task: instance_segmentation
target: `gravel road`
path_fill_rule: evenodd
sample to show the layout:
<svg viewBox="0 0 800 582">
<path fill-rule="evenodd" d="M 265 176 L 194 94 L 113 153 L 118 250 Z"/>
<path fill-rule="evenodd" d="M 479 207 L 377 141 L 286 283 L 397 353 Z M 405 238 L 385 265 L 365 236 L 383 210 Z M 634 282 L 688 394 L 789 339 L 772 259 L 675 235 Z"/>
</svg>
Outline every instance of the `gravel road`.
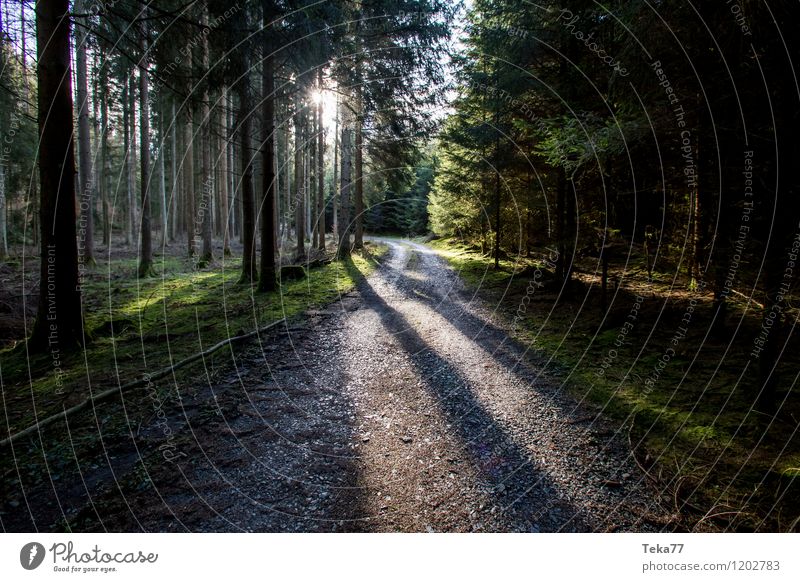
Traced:
<svg viewBox="0 0 800 582">
<path fill-rule="evenodd" d="M 661 531 L 670 522 L 627 449 L 627 435 L 565 394 L 557 380 L 542 373 L 531 354 L 511 340 L 491 308 L 465 291 L 459 278 L 435 252 L 423 245 L 386 239 L 391 248 L 381 267 L 336 303 L 238 353 L 236 362 L 192 390 L 182 391 L 180 403 L 173 403 L 165 418 L 176 439 L 169 451 L 172 462 L 149 463 L 144 487 L 119 486 L 104 499 L 93 495 L 91 529 L 125 531 L 227 531 L 510 532 Z M 164 437 L 163 425 L 138 428 L 137 447 L 153 451 Z"/>
</svg>

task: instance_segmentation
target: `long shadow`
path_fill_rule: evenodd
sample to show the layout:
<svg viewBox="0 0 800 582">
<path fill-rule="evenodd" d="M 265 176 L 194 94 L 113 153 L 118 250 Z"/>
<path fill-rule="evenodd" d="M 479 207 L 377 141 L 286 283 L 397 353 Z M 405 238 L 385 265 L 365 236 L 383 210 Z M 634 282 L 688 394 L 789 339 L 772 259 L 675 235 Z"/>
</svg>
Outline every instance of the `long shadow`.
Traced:
<svg viewBox="0 0 800 582">
<path fill-rule="evenodd" d="M 482 485 L 495 500 L 514 531 L 589 531 L 589 527 L 576 507 L 569 501 L 559 496 L 555 483 L 537 467 L 526 451 L 520 447 L 477 399 L 470 386 L 470 381 L 447 361 L 431 350 L 403 316 L 385 302 L 356 267 L 349 260 L 345 265 L 367 306 L 378 314 L 384 327 L 391 332 L 407 353 L 426 389 L 436 400 L 448 423 L 453 426 L 483 481 Z"/>
<path fill-rule="evenodd" d="M 339 378 L 344 372 L 338 347 L 330 348 L 321 362 L 298 343 L 296 352 L 276 349 L 267 353 L 253 345 L 247 353 L 224 352 L 207 364 L 223 372 L 213 384 L 200 377 L 173 384 L 171 397 L 162 395 L 159 409 L 164 415 L 160 425 L 152 407 L 127 408 L 127 423 L 136 428 L 135 439 L 117 437 L 103 452 L 120 478 L 116 488 L 107 468 L 84 456 L 60 467 L 50 496 L 69 510 L 70 526 L 74 531 L 252 531 L 282 532 L 301 531 L 349 531 L 368 518 L 359 484 L 360 462 L 350 447 L 354 437 L 353 403 L 336 387 L 345 383 L 337 379 L 334 386 L 314 386 L 314 365 L 324 366 L 328 377 Z M 25 478 L 3 485 L 3 502 L 15 502 L 13 511 L 4 511 L 2 526 L 5 531 L 57 531 L 66 525 L 53 510 L 45 511 L 47 490 Z M 72 437 L 98 430 L 88 417 L 71 426 Z M 275 336 L 290 331 L 286 328 L 262 339 L 262 345 L 268 348 L 287 341 Z M 54 429 L 48 435 L 48 443 L 69 442 L 70 435 Z M 104 414 L 121 414 L 119 403 L 107 403 Z M 28 510 L 22 498 L 23 491 L 32 504 Z M 165 440 L 166 426 L 175 440 Z M 136 396 L 147 401 L 148 395 L 144 390 Z M 174 397 L 177 390 L 182 393 L 180 405 Z M 161 450 L 171 453 L 168 462 Z"/>
<path fill-rule="evenodd" d="M 450 288 L 443 290 L 434 281 L 413 279 L 400 269 L 388 268 L 392 270 L 391 278 L 395 288 L 407 299 L 424 303 L 437 313 L 445 318 L 460 332 L 471 339 L 479 347 L 494 358 L 498 358 L 513 372 L 524 371 L 538 377 L 539 371 L 525 361 L 531 357 L 531 351 L 508 336 L 508 332 L 469 311 L 468 305 L 461 301 L 461 291 L 455 283 L 458 275 L 442 264 L 441 268 L 448 280 L 452 284 Z M 424 263 L 426 260 L 439 261 L 435 256 L 431 259 L 422 258 Z M 419 253 L 418 249 L 411 247 L 411 253 Z"/>
</svg>

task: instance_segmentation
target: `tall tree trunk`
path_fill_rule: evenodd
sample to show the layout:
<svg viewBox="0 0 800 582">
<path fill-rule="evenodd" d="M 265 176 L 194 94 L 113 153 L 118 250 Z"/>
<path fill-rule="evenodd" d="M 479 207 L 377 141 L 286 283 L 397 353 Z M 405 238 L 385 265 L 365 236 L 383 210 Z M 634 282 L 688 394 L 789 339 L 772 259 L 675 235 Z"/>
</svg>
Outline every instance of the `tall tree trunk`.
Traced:
<svg viewBox="0 0 800 582">
<path fill-rule="evenodd" d="M 229 174 L 229 190 L 231 198 L 231 209 L 230 213 L 231 229 L 231 236 L 237 236 L 240 243 L 242 242 L 241 233 L 241 200 L 239 199 L 240 191 L 238 162 L 237 151 L 237 140 L 233 137 L 236 131 L 236 120 L 234 116 L 234 102 L 229 93 L 229 126 L 230 130 L 229 135 L 229 160 L 228 164 Z"/>
<path fill-rule="evenodd" d="M 77 18 L 76 44 L 75 51 L 76 77 L 76 95 L 78 103 L 78 135 L 80 195 L 79 202 L 80 213 L 79 226 L 79 258 L 87 265 L 95 265 L 93 238 L 94 225 L 93 206 L 94 200 L 93 191 L 95 187 L 92 165 L 92 160 L 89 113 L 87 47 L 89 22 L 86 17 Z M 78 14 L 86 13 L 86 0 L 78 0 L 75 10 Z"/>
<path fill-rule="evenodd" d="M 355 160 L 354 168 L 355 174 L 355 237 L 354 246 L 357 250 L 363 248 L 363 215 L 364 211 L 363 188 L 363 134 L 364 110 L 360 84 L 357 89 L 357 110 L 355 124 L 355 150 L 354 154 Z"/>
<path fill-rule="evenodd" d="M 75 167 L 73 136 L 73 107 L 71 89 L 69 0 L 39 1 L 36 5 L 38 101 L 38 119 L 40 140 L 39 161 L 41 188 L 40 222 L 41 228 L 40 289 L 37 315 L 27 347 L 32 351 L 49 351 L 55 359 L 63 352 L 82 346 L 84 341 L 81 296 L 79 284 L 74 175 Z"/>
<path fill-rule="evenodd" d="M 128 154 L 127 174 L 128 180 L 128 227 L 130 235 L 130 244 L 133 245 L 138 240 L 136 227 L 137 223 L 137 205 L 135 192 L 136 190 L 136 170 L 137 160 L 136 151 L 137 147 L 136 98 L 135 70 L 132 70 L 128 82 L 128 109 L 130 125 L 130 138 Z"/>
<path fill-rule="evenodd" d="M 295 142 L 294 147 L 295 155 L 294 164 L 295 168 L 294 172 L 295 176 L 294 192 L 295 204 L 295 223 L 297 243 L 296 250 L 296 257 L 297 261 L 304 260 L 306 255 L 305 246 L 306 221 L 304 200 L 305 198 L 304 160 L 303 151 L 304 147 L 303 134 L 303 128 L 304 122 L 301 102 L 298 88 L 295 98 L 295 116 L 294 120 L 295 130 Z"/>
<path fill-rule="evenodd" d="M 184 134 L 183 138 L 184 144 L 183 180 L 185 211 L 185 220 L 187 239 L 187 252 L 189 257 L 193 257 L 195 253 L 195 205 L 196 197 L 194 181 L 193 114 L 190 103 L 186 103 L 186 119 L 184 123 Z"/>
<path fill-rule="evenodd" d="M 142 27 L 143 38 L 142 43 L 142 58 L 140 66 L 140 144 L 141 190 L 141 233 L 140 256 L 138 274 L 140 278 L 149 277 L 152 273 L 152 242 L 150 200 L 150 123 L 149 100 L 148 59 L 147 22 L 145 22 Z"/>
<path fill-rule="evenodd" d="M 292 198 L 292 181 L 291 160 L 291 141 L 289 120 L 290 118 L 290 105 L 288 97 L 284 98 L 283 134 L 284 142 L 282 166 L 284 170 L 284 192 L 283 221 L 283 237 L 286 239 L 290 238 L 291 224 L 291 218 L 293 209 Z"/>
<path fill-rule="evenodd" d="M 161 115 L 159 121 L 159 165 L 160 183 L 161 205 L 161 224 L 162 228 L 161 235 L 161 243 L 162 249 L 167 247 L 169 242 L 169 230 L 168 225 L 169 217 L 167 201 L 166 178 L 165 160 L 166 144 L 167 146 L 165 131 L 165 105 L 162 91 L 159 99 L 161 106 Z"/>
<path fill-rule="evenodd" d="M 325 251 L 326 247 L 325 234 L 326 236 L 326 209 L 324 191 L 324 160 L 325 148 L 323 110 L 323 101 L 321 98 L 317 107 L 317 123 L 318 127 L 317 142 L 317 198 L 318 200 L 317 211 L 319 223 L 319 232 L 318 247 L 320 251 Z M 320 68 L 318 74 L 318 86 L 321 93 L 323 89 L 323 78 L 322 69 Z"/>
<path fill-rule="evenodd" d="M 276 244 L 274 223 L 275 215 L 275 176 L 274 169 L 275 165 L 274 134 L 275 101 L 274 96 L 274 58 L 271 53 L 271 46 L 265 43 L 264 50 L 267 54 L 262 67 L 262 169 L 261 240 L 261 249 L 260 276 L 258 290 L 264 292 L 276 290 L 276 271 L 275 266 Z M 270 10 L 270 2 L 262 1 L 264 30 L 269 30 Z"/>
<path fill-rule="evenodd" d="M 103 243 L 107 249 L 111 246 L 112 230 L 112 220 L 110 198 L 108 183 L 111 173 L 109 140 L 108 105 L 108 73 L 107 62 L 104 54 L 101 49 L 100 64 L 99 88 L 101 119 L 101 134 L 100 138 L 101 148 L 101 171 L 97 181 L 102 201 L 103 223 Z"/>
<path fill-rule="evenodd" d="M 339 138 L 339 99 L 337 95 L 335 117 L 334 140 L 334 150 L 333 177 L 331 197 L 331 202 L 333 209 L 332 225 L 334 242 L 338 246 L 339 241 L 338 228 L 338 214 L 339 198 L 338 194 L 339 184 L 339 147 L 340 143 Z"/>
<path fill-rule="evenodd" d="M 170 119 L 171 149 L 171 176 L 170 217 L 170 229 L 169 238 L 170 242 L 174 242 L 177 238 L 179 211 L 179 196 L 177 160 L 178 154 L 176 109 L 174 94 L 171 99 L 171 115 Z"/>
<path fill-rule="evenodd" d="M 5 165 L 0 163 L 0 260 L 7 258 L 9 254 L 7 232 L 7 222 L 6 215 L 7 209 L 5 179 Z"/>
<path fill-rule="evenodd" d="M 346 122 L 342 124 L 341 142 L 340 199 L 341 206 L 338 218 L 339 222 L 338 230 L 339 234 L 338 251 L 340 257 L 347 257 L 350 253 L 350 196 L 352 164 L 351 157 L 351 130 Z"/>
<path fill-rule="evenodd" d="M 493 252 L 494 256 L 494 266 L 495 270 L 499 270 L 500 247 L 501 237 L 501 182 L 500 167 L 501 159 L 499 130 L 499 115 L 495 115 L 495 126 L 497 134 L 495 141 L 495 175 L 494 196 L 495 218 L 494 229 L 495 233 L 494 248 Z"/>
<path fill-rule="evenodd" d="M 205 80 L 201 94 L 202 154 L 202 201 L 200 207 L 200 219 L 202 223 L 202 250 L 200 265 L 204 266 L 213 261 L 212 234 L 213 215 L 212 206 L 214 188 L 213 181 L 213 169 L 211 165 L 210 154 L 211 137 L 209 113 L 209 94 Z M 201 54 L 201 69 L 204 73 L 209 70 L 209 52 L 207 35 L 204 33 L 200 44 Z M 208 6 L 202 6 L 202 25 L 205 30 L 208 26 Z"/>
<path fill-rule="evenodd" d="M 256 280 L 255 251 L 255 218 L 253 192 L 253 172 L 251 154 L 251 130 L 252 108 L 250 95 L 249 78 L 250 65 L 247 47 L 243 47 L 241 54 L 241 65 L 240 74 L 244 76 L 239 81 L 237 89 L 239 94 L 238 126 L 242 174 L 241 185 L 242 229 L 243 250 L 242 273 L 240 281 L 244 283 L 251 283 Z"/>
<path fill-rule="evenodd" d="M 123 129 L 123 170 L 125 174 L 126 186 L 126 203 L 129 208 L 132 200 L 132 190 L 130 178 L 130 126 L 128 102 L 128 84 L 126 79 L 123 84 L 122 95 Z M 130 219 L 130 212 L 127 211 L 125 217 L 125 244 L 130 246 L 133 242 L 133 225 Z"/>
<path fill-rule="evenodd" d="M 223 241 L 223 256 L 231 256 L 230 243 L 229 194 L 228 183 L 228 153 L 229 149 L 228 138 L 228 114 L 227 116 L 228 105 L 227 88 L 223 86 L 220 101 L 221 105 L 220 110 L 220 125 L 221 131 L 220 146 L 220 181 L 221 225 Z"/>
<path fill-rule="evenodd" d="M 318 129 L 317 118 L 317 106 L 311 102 L 309 108 L 309 152 L 307 162 L 307 178 L 309 197 L 309 214 L 311 230 L 311 248 L 314 249 L 318 248 L 319 240 L 319 221 L 317 191 L 316 187 L 317 165 L 316 161 L 317 157 L 317 140 L 316 138 Z"/>
</svg>

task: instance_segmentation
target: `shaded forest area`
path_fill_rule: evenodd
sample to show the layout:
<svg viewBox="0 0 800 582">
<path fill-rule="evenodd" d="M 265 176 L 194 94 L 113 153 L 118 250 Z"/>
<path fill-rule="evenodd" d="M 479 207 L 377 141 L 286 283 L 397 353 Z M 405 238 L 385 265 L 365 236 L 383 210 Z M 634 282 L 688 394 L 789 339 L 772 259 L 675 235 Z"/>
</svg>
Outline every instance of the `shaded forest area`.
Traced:
<svg viewBox="0 0 800 582">
<path fill-rule="evenodd" d="M 157 400 L 180 402 L 182 388 L 201 376 L 212 391 L 223 365 L 208 348 L 236 357 L 233 345 L 257 338 L 280 322 L 290 328 L 359 287 L 389 252 L 385 237 L 410 237 L 444 257 L 476 296 L 496 307 L 495 317 L 565 392 L 618 424 L 651 490 L 672 515 L 664 530 L 796 531 L 800 525 L 800 461 L 796 285 L 800 247 L 800 180 L 795 169 L 800 128 L 799 40 L 791 32 L 800 15 L 798 2 L 576 1 L 565 7 L 553 2 L 403 0 L 222 2 L 54 0 L 0 3 L 0 366 L 5 424 L 1 437 L 3 481 L 21 490 L 87 463 L 114 466 L 102 453 L 110 443 L 136 442 L 126 414 L 152 410 L 151 377 L 172 377 Z M 21 511 L 10 491 L 0 499 L 3 523 Z M 58 528 L 81 528 L 76 515 L 62 515 Z M 124 471 L 147 486 L 131 456 Z M 117 479 L 113 467 L 98 480 Z"/>
</svg>

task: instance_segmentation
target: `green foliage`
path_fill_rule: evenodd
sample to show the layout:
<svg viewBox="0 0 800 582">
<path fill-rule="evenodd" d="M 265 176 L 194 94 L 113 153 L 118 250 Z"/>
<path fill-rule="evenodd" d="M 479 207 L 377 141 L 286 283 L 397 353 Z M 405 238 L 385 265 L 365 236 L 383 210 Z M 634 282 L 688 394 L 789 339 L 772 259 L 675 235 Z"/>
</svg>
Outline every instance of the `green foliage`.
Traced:
<svg viewBox="0 0 800 582">
<path fill-rule="evenodd" d="M 0 161 L 2 165 L 6 203 L 9 220 L 7 225 L 9 244 L 22 243 L 24 234 L 31 238 L 30 225 L 26 227 L 28 206 L 35 191 L 37 141 L 38 133 L 35 114 L 36 90 L 30 67 L 23 68 L 20 54 L 3 38 L 0 44 Z"/>
</svg>

